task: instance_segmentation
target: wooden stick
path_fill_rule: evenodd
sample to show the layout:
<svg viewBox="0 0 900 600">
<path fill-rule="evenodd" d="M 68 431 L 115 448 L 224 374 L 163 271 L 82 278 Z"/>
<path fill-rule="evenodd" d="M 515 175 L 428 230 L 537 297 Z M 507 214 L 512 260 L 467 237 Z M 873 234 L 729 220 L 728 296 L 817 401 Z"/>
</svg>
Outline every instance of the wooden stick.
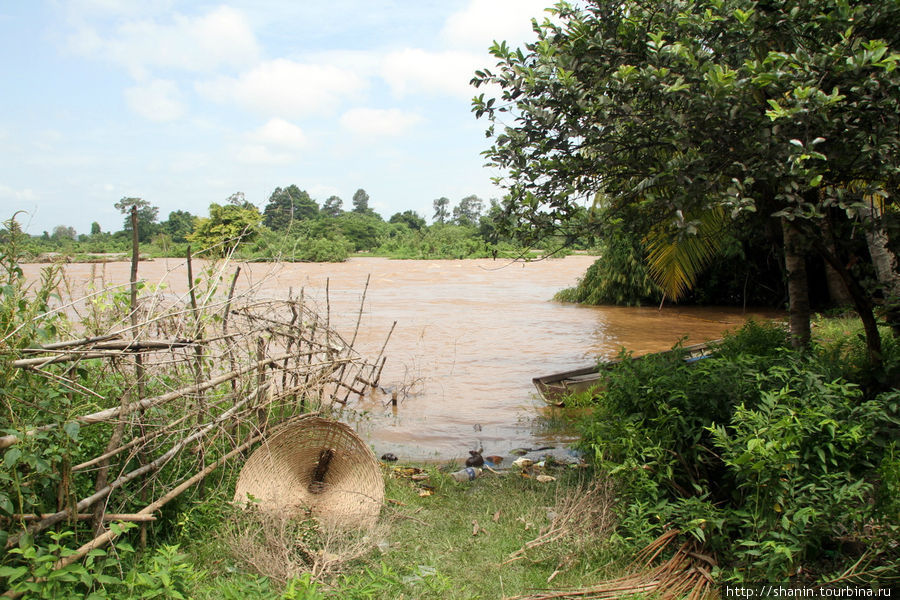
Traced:
<svg viewBox="0 0 900 600">
<path fill-rule="evenodd" d="M 250 394 L 208 424 L 176 443 L 167 451 L 152 461 L 130 472 L 120 476 L 114 481 L 109 483 L 102 489 L 98 489 L 94 494 L 79 501 L 76 505 L 76 510 L 80 512 L 93 505 L 110 494 L 114 490 L 122 486 L 132 480 L 145 474 L 159 469 L 185 447 L 194 441 L 200 438 L 222 422 L 233 416 L 238 410 L 256 397 L 257 390 L 253 390 Z M 64 520 L 68 516 L 68 511 L 60 511 L 27 527 L 26 533 L 33 534 Z M 9 536 L 5 548 L 13 547 L 18 541 L 22 533 Z"/>
<path fill-rule="evenodd" d="M 349 345 L 353 347 L 355 343 L 359 329 L 364 308 L 364 305 L 368 288 L 369 286 L 371 274 L 368 274 L 360 302 L 360 306 L 354 331 L 353 337 Z"/>
<path fill-rule="evenodd" d="M 235 456 L 247 449 L 261 439 L 262 435 L 256 435 L 182 483 L 160 498 L 136 513 L 136 515 L 149 515 L 157 511 L 173 499 L 177 497 L 197 482 L 205 478 L 217 468 Z M 104 546 L 117 538 L 119 534 L 110 530 L 83 545 L 72 554 L 61 559 L 54 563 L 53 570 L 59 570 L 81 559 L 94 549 Z M 12 598 L 20 598 L 24 593 L 9 590 L 3 595 Z"/>
<path fill-rule="evenodd" d="M 372 387 L 376 387 L 379 385 L 382 372 L 386 362 L 387 356 L 381 358 L 381 362 L 374 380 L 371 385 Z"/>
<path fill-rule="evenodd" d="M 56 342 L 55 343 L 45 344 L 35 348 L 25 348 L 21 350 L 24 352 L 40 352 L 46 350 L 53 350 L 62 349 L 86 345 L 92 345 L 98 342 L 103 342 L 119 338 L 121 336 L 118 332 L 109 334 L 76 340 Z"/>
<path fill-rule="evenodd" d="M 79 464 L 72 467 L 73 472 L 81 471 L 94 465 L 105 459 L 122 452 L 134 446 L 147 441 L 165 433 L 186 420 L 193 415 L 189 413 L 154 432 L 133 439 L 129 442 L 120 446 L 116 449 Z"/>
<path fill-rule="evenodd" d="M 367 277 L 360 303 L 360 304 L 353 336 L 349 345 L 350 349 L 354 346 L 358 333 L 364 308 L 365 299 L 371 276 L 370 273 Z M 342 381 L 345 372 L 346 362 L 340 372 L 337 378 Z M 342 404 L 346 404 L 348 400 L 350 391 L 349 390 L 342 400 Z"/>
<path fill-rule="evenodd" d="M 159 342 L 147 341 L 115 344 L 121 347 L 98 348 L 82 351 L 70 351 L 64 354 L 59 354 L 47 357 L 42 357 L 19 359 L 11 363 L 13 367 L 20 368 L 41 367 L 46 365 L 75 360 L 85 360 L 99 358 L 110 358 L 119 357 L 125 354 L 132 353 L 138 358 L 141 353 L 159 350 L 169 350 L 184 347 L 199 347 L 199 342 L 189 341 L 167 341 Z"/>
<path fill-rule="evenodd" d="M 191 337 L 196 338 L 201 336 L 202 323 L 195 292 L 195 285 L 193 277 L 191 248 L 189 244 L 186 250 L 187 271 L 188 277 L 190 304 L 194 325 Z M 192 366 L 196 383 L 201 383 L 203 379 L 203 348 L 199 345 L 195 345 Z M 201 414 L 206 411 L 205 393 L 200 392 L 195 399 L 192 412 L 196 414 L 197 423 L 201 423 Z M 202 447 L 200 447 L 199 460 L 201 464 L 205 461 Z M 203 487 L 204 482 L 200 482 L 201 498 L 204 492 Z M 142 543 L 146 535 L 142 528 Z M 231 380 L 234 386 L 235 380 Z"/>
<path fill-rule="evenodd" d="M 138 522 L 155 521 L 157 517 L 150 514 L 124 513 L 105 513 L 103 517 L 103 521 L 133 521 Z M 53 513 L 37 514 L 14 514 L 9 517 L 14 520 L 35 521 L 51 517 Z M 88 520 L 94 517 L 91 513 L 80 513 L 73 516 L 78 520 Z"/>
<path fill-rule="evenodd" d="M 377 377 L 373 377 L 375 374 L 375 370 L 385 351 L 388 343 L 397 324 L 396 319 L 393 323 L 391 328 L 373 365 L 371 375 L 370 373 L 369 379 L 373 381 L 376 386 L 380 377 L 380 370 Z"/>
<path fill-rule="evenodd" d="M 257 363 L 251 364 L 208 380 L 200 384 L 195 384 L 160 395 L 127 404 L 123 406 L 101 410 L 91 414 L 79 416 L 73 420 L 83 425 L 87 425 L 101 422 L 105 422 L 121 417 L 137 410 L 144 410 L 184 396 L 206 390 L 258 369 L 262 365 Z M 19 435 L 15 434 L 0 436 L 0 449 L 11 446 L 21 441 Z M 58 426 L 57 424 L 47 424 L 27 431 L 20 435 L 27 437 L 42 432 L 51 430 Z M 265 359 L 262 364 L 272 364 L 283 359 L 285 355 Z"/>
<path fill-rule="evenodd" d="M 132 228 L 132 251 L 130 285 L 130 311 L 129 316 L 132 328 L 132 339 L 137 338 L 137 279 L 139 256 L 139 245 L 137 207 L 133 204 L 131 208 L 130 220 Z M 95 481 L 95 490 L 97 491 L 107 488 L 110 463 L 109 457 L 99 461 L 99 467 Z M 105 450 L 107 455 L 121 444 L 125 429 L 125 420 L 116 423 Z M 94 508 L 92 517 L 95 536 L 102 530 L 104 507 L 98 503 Z M 143 368 L 138 354 L 138 361 L 136 365 L 136 376 L 140 392 L 143 391 Z M 120 408 L 125 408 L 127 395 L 123 395 L 121 401 Z M 138 392 L 138 399 L 143 396 Z"/>
<path fill-rule="evenodd" d="M 228 338 L 228 318 L 236 284 L 241 268 L 238 264 L 232 279 L 223 313 L 222 327 L 223 337 Z M 236 367 L 236 363 L 232 344 L 228 344 L 227 348 L 227 352 L 229 360 L 229 366 L 233 371 Z M 236 383 L 233 379 L 231 385 L 233 392 L 236 392 Z"/>
</svg>

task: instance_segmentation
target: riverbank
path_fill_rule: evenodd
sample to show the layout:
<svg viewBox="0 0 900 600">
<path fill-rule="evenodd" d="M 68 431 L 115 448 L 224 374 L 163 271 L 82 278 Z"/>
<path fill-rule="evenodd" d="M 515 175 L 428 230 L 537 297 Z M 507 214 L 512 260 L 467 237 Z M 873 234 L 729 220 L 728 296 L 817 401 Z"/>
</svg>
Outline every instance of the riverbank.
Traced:
<svg viewBox="0 0 900 600">
<path fill-rule="evenodd" d="M 182 520 L 183 526 L 165 542 L 178 545 L 190 570 L 198 575 L 190 580 L 189 594 L 196 599 L 242 598 L 248 600 L 279 598 L 358 598 L 393 600 L 400 598 L 440 599 L 511 598 L 553 587 L 580 587 L 623 574 L 630 559 L 611 536 L 616 524 L 613 488 L 586 469 L 563 469 L 546 472 L 554 479 L 539 481 L 535 474 L 513 470 L 501 476 L 488 472 L 473 481 L 456 482 L 445 472 L 455 465 L 441 469 L 434 465 L 383 465 L 387 498 L 379 528 L 363 536 L 325 536 L 302 551 L 299 544 L 276 535 L 260 537 L 260 521 L 233 512 L 225 496 L 195 503 Z M 293 533 L 278 523 L 266 522 L 266 531 Z M 285 559 L 297 570 L 294 578 L 287 578 L 290 568 Z M 314 582 L 309 573 L 319 573 Z"/>
</svg>

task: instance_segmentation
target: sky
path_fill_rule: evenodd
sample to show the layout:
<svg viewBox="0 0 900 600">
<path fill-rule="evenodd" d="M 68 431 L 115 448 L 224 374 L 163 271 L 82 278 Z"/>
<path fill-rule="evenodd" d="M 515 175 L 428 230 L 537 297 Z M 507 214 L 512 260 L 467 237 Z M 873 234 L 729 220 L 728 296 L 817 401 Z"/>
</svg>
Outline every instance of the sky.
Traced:
<svg viewBox="0 0 900 600">
<path fill-rule="evenodd" d="M 160 221 L 177 209 L 205 217 L 212 202 L 222 203 L 237 191 L 262 209 L 275 188 L 296 184 L 321 205 L 331 194 L 339 196 L 348 210 L 355 190 L 362 188 L 370 195 L 370 206 L 385 217 L 411 209 L 430 220 L 434 198 L 447 197 L 453 204 L 473 193 L 486 200 L 504 195 L 490 180 L 499 173 L 483 166 L 487 122 L 474 118 L 470 100 L 478 91 L 468 84 L 475 70 L 496 64 L 487 50 L 494 39 L 520 46 L 534 38 L 530 19 L 543 19 L 552 0 L 243 0 L 212 2 L 155 0 L 0 0 L 0 220 L 22 210 L 17 220 L 34 236 L 62 224 L 88 234 L 95 220 L 105 232 L 122 229 L 123 217 L 113 205 L 123 197 L 141 197 L 159 208 Z"/>
</svg>

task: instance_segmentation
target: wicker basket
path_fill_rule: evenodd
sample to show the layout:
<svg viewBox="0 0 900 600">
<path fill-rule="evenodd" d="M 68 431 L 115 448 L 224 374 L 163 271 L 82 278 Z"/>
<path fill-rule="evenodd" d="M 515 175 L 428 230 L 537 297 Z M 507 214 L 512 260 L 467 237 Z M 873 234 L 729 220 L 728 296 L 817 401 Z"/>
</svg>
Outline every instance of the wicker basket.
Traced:
<svg viewBox="0 0 900 600">
<path fill-rule="evenodd" d="M 261 510 L 291 516 L 309 513 L 326 526 L 345 528 L 371 528 L 377 521 L 384 497 L 384 485 L 379 463 L 370 449 L 348 425 L 315 416 L 304 415 L 278 427 L 249 458 L 241 470 L 236 487 L 235 502 L 244 506 L 251 501 Z"/>
</svg>

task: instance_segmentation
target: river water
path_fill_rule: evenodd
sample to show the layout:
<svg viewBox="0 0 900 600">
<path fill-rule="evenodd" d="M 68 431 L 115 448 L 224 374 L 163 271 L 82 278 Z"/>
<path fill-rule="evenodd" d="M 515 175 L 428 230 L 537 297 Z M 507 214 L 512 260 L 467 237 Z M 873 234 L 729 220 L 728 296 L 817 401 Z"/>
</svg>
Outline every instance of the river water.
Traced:
<svg viewBox="0 0 900 600">
<path fill-rule="evenodd" d="M 395 411 L 390 405 L 390 393 L 377 392 L 354 406 L 360 413 L 352 421 L 378 454 L 390 451 L 403 459 L 436 460 L 465 457 L 468 450 L 482 445 L 486 454 L 504 454 L 511 448 L 545 446 L 566 442 L 566 434 L 547 430 L 539 416 L 547 410 L 530 382 L 533 377 L 590 365 L 599 357 L 612 358 L 623 348 L 639 354 L 667 349 L 683 338 L 690 344 L 717 338 L 726 330 L 737 328 L 749 317 L 768 318 L 774 313 L 727 308 L 667 307 L 662 308 L 587 307 L 551 301 L 555 292 L 575 284 L 595 258 L 585 255 L 523 263 L 489 259 L 426 261 L 353 258 L 343 263 L 243 264 L 238 289 L 256 288 L 262 297 L 286 297 L 290 290 L 314 299 L 325 310 L 327 280 L 331 319 L 340 331 L 352 335 L 366 282 L 369 278 L 356 348 L 374 360 L 396 320 L 397 324 L 388 344 L 381 386 L 398 391 L 399 404 Z M 100 265 L 70 264 L 64 269 L 76 292 L 92 277 L 102 277 L 107 285 L 128 283 L 130 265 L 122 261 Z M 187 287 L 184 262 L 174 258 L 140 262 L 139 277 L 150 283 L 166 281 L 173 291 L 183 293 Z M 26 275 L 36 278 L 41 266 L 26 264 Z"/>
</svg>

